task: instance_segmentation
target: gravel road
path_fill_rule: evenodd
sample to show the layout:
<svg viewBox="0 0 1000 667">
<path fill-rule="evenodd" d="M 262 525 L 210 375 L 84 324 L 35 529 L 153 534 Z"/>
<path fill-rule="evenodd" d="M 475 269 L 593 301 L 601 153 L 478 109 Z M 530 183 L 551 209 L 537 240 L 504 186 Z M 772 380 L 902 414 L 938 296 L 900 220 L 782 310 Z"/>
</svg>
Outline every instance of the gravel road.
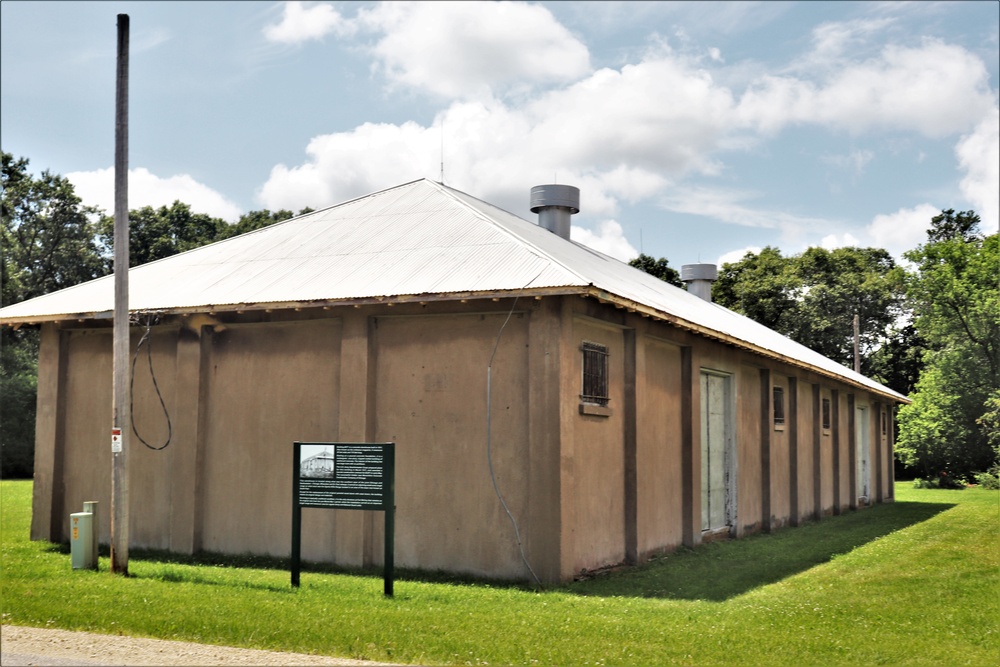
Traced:
<svg viewBox="0 0 1000 667">
<path fill-rule="evenodd" d="M 373 667 L 387 664 L 303 654 L 243 649 L 183 642 L 26 627 L 3 625 L 0 629 L 0 666 L 5 667 L 51 666 L 146 666 L 201 665 L 210 666 L 233 665 L 289 666 L 358 666 Z"/>
</svg>

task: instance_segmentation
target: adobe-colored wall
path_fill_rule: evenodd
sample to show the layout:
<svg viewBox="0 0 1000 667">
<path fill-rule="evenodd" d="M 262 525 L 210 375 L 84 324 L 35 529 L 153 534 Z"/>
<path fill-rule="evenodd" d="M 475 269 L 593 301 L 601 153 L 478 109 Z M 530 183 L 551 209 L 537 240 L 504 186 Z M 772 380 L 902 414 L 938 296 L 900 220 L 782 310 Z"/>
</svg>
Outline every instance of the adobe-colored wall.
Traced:
<svg viewBox="0 0 1000 667">
<path fill-rule="evenodd" d="M 652 553 L 679 546 L 683 539 L 683 503 L 681 401 L 682 354 L 680 346 L 649 336 L 640 337 L 637 353 L 639 354 L 637 389 L 637 462 L 636 469 L 637 491 L 637 548 L 640 561 Z"/>
<path fill-rule="evenodd" d="M 576 315 L 571 317 L 571 342 L 563 351 L 564 372 L 562 461 L 562 573 L 565 577 L 603 565 L 620 563 L 625 560 L 624 417 L 624 342 L 621 328 Z M 584 341 L 607 346 L 609 354 L 609 416 L 580 414 L 582 382 L 582 355 L 580 348 Z"/>
<path fill-rule="evenodd" d="M 507 313 L 490 314 L 377 317 L 374 329 L 377 351 L 375 367 L 376 440 L 396 441 L 396 565 L 456 571 L 486 576 L 520 578 L 528 576 L 520 558 L 514 530 L 493 488 L 487 449 L 487 370 L 496 340 Z M 496 481 L 507 505 L 525 534 L 535 529 L 528 520 L 529 481 L 527 362 L 528 316 L 516 312 L 505 326 L 490 372 L 492 412 L 490 446 Z"/>
<path fill-rule="evenodd" d="M 494 492 L 487 459 L 486 374 L 493 348 L 491 450 L 496 480 L 516 521 L 529 563 L 543 581 L 567 580 L 583 570 L 642 559 L 653 553 L 700 542 L 700 373 L 706 369 L 732 377 L 737 536 L 821 517 L 856 505 L 854 407 L 869 408 L 873 502 L 892 497 L 891 422 L 883 436 L 880 415 L 887 405 L 864 392 L 594 300 L 573 296 L 493 302 L 385 305 L 226 315 L 226 328 L 192 330 L 173 321 L 153 329 L 153 364 L 173 424 L 172 442 L 164 451 L 152 452 L 132 437 L 130 464 L 133 545 L 190 553 L 201 550 L 287 555 L 290 548 L 292 441 L 397 441 L 397 565 L 521 579 L 529 577 L 508 518 Z M 88 499 L 101 502 L 100 540 L 109 542 L 111 329 L 78 329 L 47 324 L 42 328 L 32 538 L 65 541 L 69 515 Z M 304 510 L 303 558 L 356 565 L 381 563 L 382 515 L 378 512 Z M 608 346 L 610 404 L 606 414 L 580 414 L 583 341 Z M 165 422 L 142 355 L 136 367 L 134 414 L 139 431 L 156 445 L 165 437 Z M 786 387 L 786 425 L 774 428 L 770 401 L 772 385 Z M 833 426 L 824 434 L 819 423 L 821 398 L 831 397 Z"/>
</svg>

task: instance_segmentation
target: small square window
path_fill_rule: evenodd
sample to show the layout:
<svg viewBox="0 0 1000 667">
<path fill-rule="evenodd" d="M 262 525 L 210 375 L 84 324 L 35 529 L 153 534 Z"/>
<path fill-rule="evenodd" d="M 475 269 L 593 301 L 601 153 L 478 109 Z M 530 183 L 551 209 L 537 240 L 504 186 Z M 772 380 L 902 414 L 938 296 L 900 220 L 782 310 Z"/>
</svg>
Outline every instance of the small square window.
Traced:
<svg viewBox="0 0 1000 667">
<path fill-rule="evenodd" d="M 784 391 L 784 387 L 775 386 L 773 389 L 773 421 L 776 426 L 784 425 L 785 421 Z"/>
<path fill-rule="evenodd" d="M 608 347 L 594 343 L 584 342 L 581 348 L 583 355 L 583 387 L 581 395 L 582 401 L 601 406 L 607 406 L 609 401 L 608 382 Z"/>
<path fill-rule="evenodd" d="M 826 398 L 822 398 L 822 428 L 825 430 L 829 430 L 831 426 L 831 410 L 830 399 Z"/>
</svg>

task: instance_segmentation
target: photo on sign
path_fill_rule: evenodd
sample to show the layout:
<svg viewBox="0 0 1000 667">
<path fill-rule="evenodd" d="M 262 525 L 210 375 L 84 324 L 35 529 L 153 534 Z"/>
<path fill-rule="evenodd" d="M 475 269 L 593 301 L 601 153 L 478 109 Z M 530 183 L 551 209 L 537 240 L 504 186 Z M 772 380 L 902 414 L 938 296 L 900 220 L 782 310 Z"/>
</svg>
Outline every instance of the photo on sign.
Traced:
<svg viewBox="0 0 1000 667">
<path fill-rule="evenodd" d="M 303 444 L 300 450 L 300 477 L 308 479 L 334 479 L 336 474 L 335 457 L 336 446 L 328 444 L 309 445 Z"/>
</svg>

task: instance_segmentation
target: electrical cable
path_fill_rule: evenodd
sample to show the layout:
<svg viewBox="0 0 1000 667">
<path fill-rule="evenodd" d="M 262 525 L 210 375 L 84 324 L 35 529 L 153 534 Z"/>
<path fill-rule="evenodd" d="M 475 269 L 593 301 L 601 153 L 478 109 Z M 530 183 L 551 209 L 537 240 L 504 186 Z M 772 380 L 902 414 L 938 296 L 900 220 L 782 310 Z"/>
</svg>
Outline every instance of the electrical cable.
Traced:
<svg viewBox="0 0 1000 667">
<path fill-rule="evenodd" d="M 130 396 L 130 416 L 132 431 L 145 446 L 151 450 L 158 451 L 165 449 L 170 443 L 172 439 L 172 422 L 163 397 L 157 382 L 152 361 L 152 349 L 151 326 L 152 316 L 147 316 L 145 331 L 138 344 L 132 362 L 129 390 Z M 153 446 L 143 438 L 136 428 L 134 417 L 134 385 L 136 364 L 140 351 L 145 343 L 146 347 L 148 364 L 153 384 L 167 423 L 168 432 L 165 442 L 159 446 Z"/>
<path fill-rule="evenodd" d="M 491 381 L 492 366 L 503 332 L 514 312 L 519 296 L 516 296 L 504 322 L 498 332 L 492 353 L 487 368 L 487 395 L 486 399 L 487 405 L 487 457 L 491 480 L 496 494 L 513 527 L 521 558 L 539 588 L 544 587 L 526 557 L 517 522 L 507 505 L 499 488 L 493 466 L 492 457 L 491 416 L 492 412 Z"/>
</svg>

